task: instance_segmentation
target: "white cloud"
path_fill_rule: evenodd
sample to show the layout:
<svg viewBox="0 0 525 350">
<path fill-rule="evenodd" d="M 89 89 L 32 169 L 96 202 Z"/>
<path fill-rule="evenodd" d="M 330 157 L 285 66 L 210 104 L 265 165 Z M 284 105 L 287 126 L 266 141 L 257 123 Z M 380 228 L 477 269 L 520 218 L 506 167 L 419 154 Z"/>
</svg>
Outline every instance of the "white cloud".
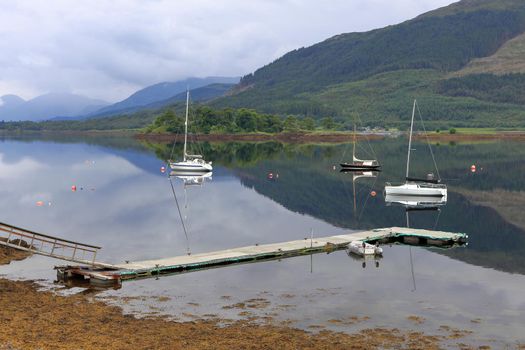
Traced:
<svg viewBox="0 0 525 350">
<path fill-rule="evenodd" d="M 307 46 L 342 32 L 363 31 L 403 21 L 429 10 L 448 4 L 452 0 L 400 0 L 396 1 L 378 0 L 333 0 L 328 2 L 289 0 L 282 1 L 268 0 L 226 0 L 222 1 L 202 0 L 187 2 L 162 0 L 154 1 L 76 1 L 56 0 L 51 2 L 29 1 L 0 3 L 0 94 L 14 93 L 26 98 L 51 91 L 67 91 L 110 100 L 122 99 L 139 88 L 161 81 L 170 81 L 192 76 L 224 75 L 229 76 L 244 75 L 298 47 Z"/>
</svg>

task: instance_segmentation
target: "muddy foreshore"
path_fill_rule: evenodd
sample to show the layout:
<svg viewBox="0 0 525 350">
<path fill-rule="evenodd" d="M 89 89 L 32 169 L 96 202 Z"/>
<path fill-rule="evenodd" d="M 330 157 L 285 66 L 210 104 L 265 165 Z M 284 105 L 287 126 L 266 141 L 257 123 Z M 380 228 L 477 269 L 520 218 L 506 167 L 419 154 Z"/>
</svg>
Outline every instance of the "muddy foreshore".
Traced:
<svg viewBox="0 0 525 350">
<path fill-rule="evenodd" d="M 352 133 L 345 133 L 290 133 L 268 134 L 199 134 L 195 136 L 199 141 L 218 142 L 230 142 L 234 141 L 243 142 L 264 142 L 273 141 L 285 143 L 342 143 L 351 142 L 353 137 Z M 525 132 L 497 132 L 499 133 L 481 134 L 463 134 L 433 133 L 426 136 L 422 134 L 413 135 L 417 139 L 427 138 L 433 141 L 452 142 L 468 142 L 483 141 L 510 140 L 525 141 Z M 171 142 L 182 139 L 183 135 L 160 133 L 138 133 L 133 136 L 139 140 L 163 143 Z M 404 133 L 372 133 L 370 134 L 358 134 L 356 138 L 361 139 L 366 138 L 371 140 L 376 139 L 382 139 L 386 137 L 396 137 Z"/>
<path fill-rule="evenodd" d="M 449 333 L 437 335 L 429 335 L 416 330 L 410 331 L 380 328 L 368 329 L 350 334 L 321 330 L 317 332 L 309 332 L 266 320 L 251 319 L 240 321 L 233 321 L 217 319 L 186 322 L 175 322 L 162 317 L 151 316 L 140 318 L 124 314 L 121 308 L 98 301 L 89 293 L 80 293 L 69 296 L 58 295 L 52 291 L 40 291 L 38 285 L 31 281 L 13 281 L 0 278 L 0 349 L 190 349 L 440 349 L 443 342 L 450 344 L 451 340 L 459 349 L 474 349 L 461 343 L 461 339 L 469 332 L 465 331 L 443 328 Z M 0 264 L 6 264 L 13 260 L 28 257 L 27 253 L 0 247 Z"/>
<path fill-rule="evenodd" d="M 215 142 L 267 142 L 272 141 L 286 143 L 344 143 L 351 142 L 353 138 L 353 132 L 313 133 L 299 133 L 255 134 L 198 134 L 194 136 L 200 141 Z M 42 131 L 5 132 L 0 132 L 0 137 L 15 137 L 36 135 L 49 137 L 56 136 L 75 136 L 98 137 L 108 137 L 113 136 L 132 137 L 139 140 L 163 143 L 168 143 L 182 140 L 183 135 L 164 133 L 142 133 L 136 130 L 88 130 L 84 131 L 68 130 L 56 131 L 44 130 Z M 482 134 L 466 134 L 458 133 L 454 134 L 444 133 L 431 133 L 425 136 L 424 134 L 414 134 L 415 139 L 427 138 L 436 142 L 470 142 L 485 141 L 508 140 L 525 141 L 525 132 L 519 131 L 509 132 L 498 132 Z M 405 134 L 402 132 L 383 132 L 377 133 L 357 134 L 357 139 L 382 139 L 386 137 L 397 137 Z"/>
<path fill-rule="evenodd" d="M 274 141 L 286 143 L 336 143 L 351 142 L 353 135 L 352 133 L 325 133 L 321 134 L 313 133 L 280 133 L 276 134 L 199 134 L 195 136 L 199 141 L 220 142 L 229 142 L 233 141 L 246 142 L 263 142 Z M 183 135 L 160 133 L 150 134 L 152 133 L 139 133 L 134 136 L 136 139 L 164 143 L 170 142 L 183 139 Z M 379 139 L 384 137 L 384 135 L 376 134 L 365 135 L 368 139 Z M 363 138 L 364 135 L 358 135 L 357 138 Z"/>
</svg>

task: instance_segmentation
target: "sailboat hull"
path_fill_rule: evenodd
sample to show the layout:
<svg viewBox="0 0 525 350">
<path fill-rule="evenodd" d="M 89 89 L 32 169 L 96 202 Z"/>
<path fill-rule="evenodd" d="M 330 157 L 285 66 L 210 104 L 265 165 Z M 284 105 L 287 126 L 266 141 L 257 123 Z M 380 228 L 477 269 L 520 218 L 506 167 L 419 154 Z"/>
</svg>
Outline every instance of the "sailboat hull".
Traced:
<svg viewBox="0 0 525 350">
<path fill-rule="evenodd" d="M 170 162 L 169 166 L 171 170 L 179 172 L 185 172 L 194 173 L 198 172 L 203 173 L 212 171 L 213 169 L 211 164 L 203 162 L 189 161 L 184 161 L 180 162 Z"/>
<path fill-rule="evenodd" d="M 378 165 L 370 165 L 358 163 L 340 163 L 340 166 L 344 169 L 348 169 L 348 170 L 352 169 L 359 170 L 376 170 L 380 168 L 382 166 Z"/>
<path fill-rule="evenodd" d="M 407 183 L 402 185 L 396 186 L 389 185 L 385 186 L 385 194 L 388 196 L 396 195 L 397 196 L 408 196 L 431 197 L 447 197 L 447 189 L 445 185 L 438 185 L 422 183 Z"/>
</svg>

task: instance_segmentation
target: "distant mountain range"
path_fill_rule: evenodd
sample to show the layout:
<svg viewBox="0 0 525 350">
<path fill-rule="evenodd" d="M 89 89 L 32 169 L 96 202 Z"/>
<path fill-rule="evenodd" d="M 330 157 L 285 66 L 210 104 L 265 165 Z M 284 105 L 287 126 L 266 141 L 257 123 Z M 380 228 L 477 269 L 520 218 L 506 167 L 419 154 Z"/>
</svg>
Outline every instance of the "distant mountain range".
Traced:
<svg viewBox="0 0 525 350">
<path fill-rule="evenodd" d="M 525 0 L 463 0 L 396 25 L 361 33 L 340 34 L 312 46 L 291 51 L 275 61 L 243 77 L 239 85 L 227 96 L 213 101 L 214 107 L 246 107 L 269 113 L 308 115 L 319 118 L 332 115 L 343 122 L 351 123 L 352 114 L 358 113 L 364 122 L 370 125 L 405 126 L 410 118 L 410 109 L 414 98 L 418 99 L 425 119 L 434 127 L 457 126 L 525 126 Z"/>
<path fill-rule="evenodd" d="M 413 100 L 417 98 L 425 123 L 432 129 L 445 129 L 451 127 L 525 127 L 525 0 L 463 0 L 456 3 L 424 14 L 399 24 L 366 32 L 340 34 L 309 47 L 297 49 L 243 77 L 237 85 L 238 78 L 193 78 L 178 82 L 156 84 L 136 92 L 127 99 L 94 111 L 75 114 L 90 118 L 116 115 L 120 127 L 125 127 L 125 114 L 130 113 L 130 120 L 137 121 L 147 114 L 149 119 L 154 119 L 161 109 L 183 100 L 185 90 L 189 85 L 194 101 L 203 101 L 213 107 L 253 108 L 260 112 L 287 115 L 310 116 L 317 118 L 332 116 L 345 127 L 351 128 L 356 113 L 365 125 L 405 128 L 409 122 Z M 16 115 L 16 119 L 28 119 L 31 113 L 12 113 L 31 101 L 25 102 L 13 96 L 5 96 L 0 111 L 0 118 L 9 119 L 2 115 Z M 64 111 L 53 111 L 48 117 L 66 115 Z"/>
<path fill-rule="evenodd" d="M 181 101 L 181 95 L 185 99 L 184 91 L 189 88 L 192 92 L 192 99 L 201 101 L 214 98 L 222 95 L 240 81 L 240 77 L 209 77 L 205 78 L 190 78 L 185 80 L 174 82 L 164 82 L 149 86 L 136 92 L 124 100 L 100 109 L 89 115 L 88 117 L 99 117 L 131 112 L 146 108 L 158 108 L 177 101 Z"/>
<path fill-rule="evenodd" d="M 39 96 L 27 101 L 15 95 L 5 95 L 0 97 L 0 120 L 10 121 L 27 120 L 33 121 L 50 120 L 73 120 L 105 117 L 118 114 L 129 113 L 139 110 L 160 108 L 181 101 L 185 100 L 185 92 L 187 88 L 191 89 L 191 96 L 193 101 L 205 101 L 222 95 L 240 81 L 240 77 L 210 77 L 206 78 L 192 78 L 175 82 L 165 82 L 149 86 L 136 92 L 124 100 L 114 104 L 77 95 L 64 93 L 51 93 Z"/>
<path fill-rule="evenodd" d="M 92 99 L 77 95 L 64 93 L 51 93 L 42 95 L 27 101 L 15 95 L 5 95 L 0 97 L 0 120 L 11 121 L 26 120 L 37 121 L 49 119 L 55 117 L 67 117 L 88 114 L 107 105 L 107 102 L 100 100 Z"/>
</svg>

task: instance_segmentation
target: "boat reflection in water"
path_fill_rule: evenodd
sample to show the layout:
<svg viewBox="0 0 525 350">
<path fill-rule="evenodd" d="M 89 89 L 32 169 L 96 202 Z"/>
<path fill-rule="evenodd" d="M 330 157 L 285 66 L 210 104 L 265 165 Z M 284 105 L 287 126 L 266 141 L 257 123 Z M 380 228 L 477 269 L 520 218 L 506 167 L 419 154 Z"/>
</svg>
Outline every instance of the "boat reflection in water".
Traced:
<svg viewBox="0 0 525 350">
<path fill-rule="evenodd" d="M 374 246 L 369 244 L 363 245 L 361 253 L 359 245 L 352 246 L 353 242 L 352 242 L 346 251 L 349 257 L 356 261 L 362 261 L 362 267 L 365 268 L 368 262 L 373 262 L 378 269 L 379 265 L 379 261 L 382 257 L 382 249 L 377 246 Z M 352 176 L 353 196 L 353 202 L 354 214 L 357 218 L 357 197 L 355 184 L 358 179 L 363 178 L 377 178 L 379 171 L 378 169 L 364 171 L 361 169 L 343 168 L 339 172 L 353 175 Z M 364 252 L 367 250 L 373 250 L 370 252 Z M 368 201 L 368 194 L 367 199 Z"/>
<path fill-rule="evenodd" d="M 387 206 L 393 205 L 397 205 L 404 206 L 407 211 L 428 210 L 438 210 L 447 203 L 447 196 L 440 197 L 426 196 L 406 196 L 402 195 L 386 194 L 385 198 L 385 202 Z"/>
<path fill-rule="evenodd" d="M 341 173 L 350 174 L 352 175 L 352 184 L 353 198 L 353 202 L 354 216 L 358 217 L 357 216 L 357 201 L 356 188 L 355 184 L 358 179 L 361 178 L 377 178 L 377 176 L 379 172 L 379 170 L 364 171 L 360 170 L 352 169 L 341 169 L 340 171 Z M 364 209 L 365 204 L 366 206 L 366 200 L 363 208 Z M 368 197 L 367 195 L 367 199 L 368 201 Z M 375 185 L 375 180 L 374 183 Z"/>
<path fill-rule="evenodd" d="M 184 233 L 186 241 L 186 251 L 187 255 L 191 255 L 190 243 L 187 226 L 188 214 L 189 209 L 188 204 L 187 188 L 190 187 L 201 186 L 206 182 L 212 180 L 212 172 L 210 171 L 204 173 L 200 171 L 194 171 L 180 170 L 176 171 L 174 170 L 169 173 L 169 177 L 171 188 Z M 182 209 L 177 198 L 176 192 L 171 178 L 177 178 L 183 180 L 184 192 L 184 205 Z M 182 211 L 182 210 L 184 211 L 184 215 Z"/>
<path fill-rule="evenodd" d="M 375 178 L 380 171 L 381 170 L 371 170 L 367 171 L 352 169 L 347 168 L 345 169 L 341 169 L 340 172 L 343 173 L 347 173 L 352 174 L 354 182 L 357 179 L 362 177 Z"/>
<path fill-rule="evenodd" d="M 379 261 L 383 258 L 382 254 L 378 255 L 377 254 L 365 255 L 361 256 L 354 254 L 349 250 L 347 248 L 346 252 L 349 257 L 353 260 L 362 263 L 362 267 L 366 269 L 367 263 L 373 263 L 377 269 L 378 267 L 379 269 Z"/>
<path fill-rule="evenodd" d="M 181 179 L 183 182 L 185 187 L 188 186 L 201 186 L 206 182 L 212 180 L 212 176 L 213 172 L 208 172 L 204 173 L 200 172 L 182 171 L 171 171 L 169 174 L 170 177 L 175 177 Z"/>
<path fill-rule="evenodd" d="M 441 212 L 440 210 L 442 206 L 446 205 L 447 201 L 446 193 L 443 197 L 429 196 L 417 196 L 405 195 L 385 194 L 385 202 L 387 206 L 396 205 L 404 207 L 405 209 L 406 227 L 410 228 L 410 221 L 409 212 L 420 211 L 436 211 L 438 212 L 436 220 L 434 223 L 433 228 L 435 230 L 437 226 Z M 411 245 L 421 245 L 420 240 L 414 240 L 409 237 L 405 237 L 402 242 L 408 245 L 411 276 L 413 285 L 411 291 L 415 292 L 417 288 L 414 267 L 412 250 Z M 439 245 L 437 241 L 431 240 L 426 240 L 426 244 L 434 245 L 433 244 Z"/>
</svg>

